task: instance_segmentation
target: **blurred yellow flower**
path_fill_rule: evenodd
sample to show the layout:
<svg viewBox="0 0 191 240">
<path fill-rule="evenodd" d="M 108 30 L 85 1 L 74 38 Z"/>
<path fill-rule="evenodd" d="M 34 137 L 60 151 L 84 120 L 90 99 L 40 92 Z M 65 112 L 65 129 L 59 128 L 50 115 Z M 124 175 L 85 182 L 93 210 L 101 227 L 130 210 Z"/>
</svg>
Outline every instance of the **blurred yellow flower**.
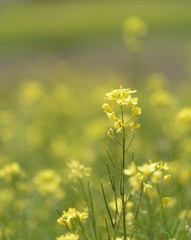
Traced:
<svg viewBox="0 0 191 240">
<path fill-rule="evenodd" d="M 68 164 L 68 165 L 71 170 L 71 171 L 68 176 L 69 176 L 69 179 L 76 180 L 79 178 L 82 178 L 86 176 L 88 177 L 89 175 L 90 177 L 91 169 L 90 167 L 86 167 L 83 165 L 79 163 L 81 162 L 77 161 L 74 160 L 69 163 Z"/>
<path fill-rule="evenodd" d="M 56 238 L 56 240 L 78 240 L 79 238 L 80 237 L 76 234 L 70 233 L 65 234 L 67 235 L 61 235 L 61 236 Z"/>
<path fill-rule="evenodd" d="M 56 193 L 59 189 L 60 191 L 59 187 L 61 182 L 61 177 L 57 174 L 56 174 L 54 170 L 50 169 L 46 169 L 41 171 L 34 177 L 33 181 L 37 188 L 37 189 L 41 195 L 45 196 L 47 195 Z"/>
<path fill-rule="evenodd" d="M 181 122 L 186 123 L 190 123 L 191 121 L 191 108 L 189 107 L 185 107 L 183 108 L 178 112 L 177 117 Z"/>
<path fill-rule="evenodd" d="M 166 208 L 169 203 L 171 199 L 168 197 L 164 197 L 163 200 L 163 207 Z"/>
</svg>

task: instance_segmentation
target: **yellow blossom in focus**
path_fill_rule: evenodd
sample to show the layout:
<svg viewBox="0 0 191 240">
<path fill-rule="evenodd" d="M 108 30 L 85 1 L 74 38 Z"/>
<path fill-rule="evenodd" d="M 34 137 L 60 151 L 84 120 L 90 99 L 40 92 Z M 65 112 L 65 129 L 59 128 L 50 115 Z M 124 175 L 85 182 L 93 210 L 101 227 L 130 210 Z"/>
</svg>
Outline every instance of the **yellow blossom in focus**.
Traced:
<svg viewBox="0 0 191 240">
<path fill-rule="evenodd" d="M 114 112 L 110 113 L 107 112 L 107 115 L 110 120 L 116 121 L 117 119 L 117 118 Z"/>
<path fill-rule="evenodd" d="M 135 131 L 133 130 L 137 129 L 141 127 L 141 125 L 134 122 L 131 122 L 133 123 L 129 123 L 131 124 L 129 125 L 131 129 L 131 131 Z"/>
<path fill-rule="evenodd" d="M 110 106 L 106 103 L 105 102 L 102 106 L 103 110 L 108 113 L 112 113 L 113 112 Z"/>
<path fill-rule="evenodd" d="M 137 107 L 138 106 L 133 106 L 131 112 L 133 118 L 134 118 L 139 115 L 141 114 L 141 108 Z"/>
<path fill-rule="evenodd" d="M 67 235 L 61 235 L 61 236 L 56 238 L 56 240 L 78 240 L 79 238 L 80 237 L 76 234 L 70 233 L 65 234 Z"/>
<path fill-rule="evenodd" d="M 186 123 L 190 123 L 191 121 L 191 108 L 189 107 L 185 107 L 183 108 L 178 112 L 177 117 L 181 122 Z"/>
<path fill-rule="evenodd" d="M 137 104 L 137 98 L 134 100 L 131 99 L 131 94 L 136 92 L 136 90 L 133 90 L 133 91 L 129 88 L 126 89 L 121 87 L 120 89 L 116 89 L 110 92 L 105 94 L 105 98 L 111 101 L 113 101 L 117 103 L 118 104 L 122 105 L 126 105 L 128 106 L 132 104 Z"/>
<path fill-rule="evenodd" d="M 121 120 L 119 120 L 115 122 L 114 127 L 116 130 L 117 128 L 117 133 L 121 131 L 123 129 L 124 125 L 123 125 Z"/>
<path fill-rule="evenodd" d="M 63 212 L 62 216 L 56 221 L 61 225 L 68 225 L 71 229 L 72 227 L 72 225 L 71 220 L 75 218 L 79 218 L 79 219 L 81 222 L 86 219 L 87 219 L 88 215 L 88 213 L 86 212 L 80 212 L 76 210 L 78 209 L 74 208 L 69 208 L 68 211 L 63 211 Z"/>
<path fill-rule="evenodd" d="M 72 225 L 70 221 L 70 220 L 62 218 L 64 217 L 59 217 L 61 218 L 57 219 L 57 223 L 61 224 L 59 225 L 67 226 L 71 228 L 72 228 Z"/>
</svg>

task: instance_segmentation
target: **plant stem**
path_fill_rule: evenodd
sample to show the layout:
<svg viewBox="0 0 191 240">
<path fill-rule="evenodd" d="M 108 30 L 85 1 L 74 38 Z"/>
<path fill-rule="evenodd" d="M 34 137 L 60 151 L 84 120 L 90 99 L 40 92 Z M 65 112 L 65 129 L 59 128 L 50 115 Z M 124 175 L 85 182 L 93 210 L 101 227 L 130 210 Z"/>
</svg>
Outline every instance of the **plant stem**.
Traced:
<svg viewBox="0 0 191 240">
<path fill-rule="evenodd" d="M 125 165 L 126 149 L 126 143 L 125 130 L 124 121 L 123 110 L 123 106 L 121 106 L 121 113 L 123 129 L 122 130 L 122 166 L 121 170 L 122 186 L 121 196 L 122 200 L 123 218 L 123 230 L 124 238 L 125 240 L 127 236 L 126 231 L 126 222 L 125 218 L 126 214 L 126 210 L 125 205 L 126 205 L 125 196 L 125 184 L 124 173 Z"/>
</svg>

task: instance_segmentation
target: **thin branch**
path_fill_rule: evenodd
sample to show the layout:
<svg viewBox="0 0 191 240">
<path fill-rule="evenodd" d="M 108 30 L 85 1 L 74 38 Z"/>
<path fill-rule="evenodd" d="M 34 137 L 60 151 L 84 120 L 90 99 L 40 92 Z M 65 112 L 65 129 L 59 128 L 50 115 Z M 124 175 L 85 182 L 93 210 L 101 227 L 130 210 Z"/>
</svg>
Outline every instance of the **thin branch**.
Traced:
<svg viewBox="0 0 191 240">
<path fill-rule="evenodd" d="M 114 228 L 114 223 L 113 222 L 111 213 L 108 206 L 105 194 L 102 182 L 101 185 L 101 186 L 103 194 L 105 205 L 110 219 L 113 230 Z"/>
<path fill-rule="evenodd" d="M 106 228 L 108 236 L 108 240 L 111 240 L 109 230 L 107 221 L 106 217 L 104 217 L 105 221 Z"/>
</svg>

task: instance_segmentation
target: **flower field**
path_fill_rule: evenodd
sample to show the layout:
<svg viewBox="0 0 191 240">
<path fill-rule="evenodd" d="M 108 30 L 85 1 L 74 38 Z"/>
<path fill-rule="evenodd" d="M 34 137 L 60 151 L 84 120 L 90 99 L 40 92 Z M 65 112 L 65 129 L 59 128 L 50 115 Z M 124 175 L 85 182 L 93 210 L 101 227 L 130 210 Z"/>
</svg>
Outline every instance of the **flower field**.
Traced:
<svg viewBox="0 0 191 240">
<path fill-rule="evenodd" d="M 154 43 L 156 36 L 152 30 L 152 26 L 158 26 L 158 36 L 162 35 L 159 22 L 151 15 L 145 13 L 145 18 L 135 14 L 128 14 L 122 21 L 119 16 L 125 12 L 119 8 L 115 17 L 103 21 L 103 29 L 109 29 L 114 23 L 116 29 L 104 35 L 103 39 L 107 39 L 114 34 L 113 38 L 120 39 L 119 52 L 111 50 L 112 54 L 108 56 L 108 51 L 119 41 L 115 39 L 109 46 L 95 37 L 101 28 L 97 18 L 93 37 L 87 45 L 95 45 L 93 50 L 73 46 L 78 56 L 72 53 L 72 44 L 65 36 L 74 40 L 78 36 L 70 34 L 69 29 L 72 29 L 72 20 L 66 27 L 66 32 L 59 36 L 60 26 L 51 34 L 63 40 L 64 49 L 60 40 L 44 46 L 51 51 L 39 52 L 40 44 L 50 29 L 41 23 L 43 27 L 42 35 L 31 44 L 27 39 L 27 34 L 19 27 L 23 42 L 16 42 L 17 35 L 11 29 L 11 25 L 6 25 L 12 35 L 3 28 L 0 43 L 1 54 L 0 83 L 0 240 L 50 240 L 54 239 L 59 240 L 143 240 L 180 240 L 191 239 L 191 98 L 190 43 L 186 31 L 173 41 L 172 36 L 168 42 L 168 49 L 165 49 L 165 41 L 160 45 L 161 51 L 166 57 L 166 64 L 157 57 L 162 55 Z M 172 9 L 173 14 L 179 13 L 181 29 L 189 29 L 190 20 L 188 14 L 181 18 L 182 10 Z M 81 18 L 79 24 L 82 24 L 78 34 L 84 39 L 91 35 L 90 26 L 85 26 Z M 182 54 L 172 62 L 178 47 Z M 158 65 L 152 62 L 152 56 L 159 61 Z M 27 50 L 20 49 L 19 43 L 25 48 L 28 44 Z M 31 34 L 34 29 L 31 22 Z M 11 38 L 15 39 L 15 48 Z M 42 13 L 46 19 L 45 9 Z M 131 12 L 135 6 L 131 4 Z M 117 6 L 112 2 L 113 9 Z M 169 44 L 172 40 L 172 50 Z M 37 32 L 41 32 L 40 25 Z M 173 25 L 168 28 L 173 30 Z M 183 45 L 181 39 L 185 39 Z"/>
</svg>

